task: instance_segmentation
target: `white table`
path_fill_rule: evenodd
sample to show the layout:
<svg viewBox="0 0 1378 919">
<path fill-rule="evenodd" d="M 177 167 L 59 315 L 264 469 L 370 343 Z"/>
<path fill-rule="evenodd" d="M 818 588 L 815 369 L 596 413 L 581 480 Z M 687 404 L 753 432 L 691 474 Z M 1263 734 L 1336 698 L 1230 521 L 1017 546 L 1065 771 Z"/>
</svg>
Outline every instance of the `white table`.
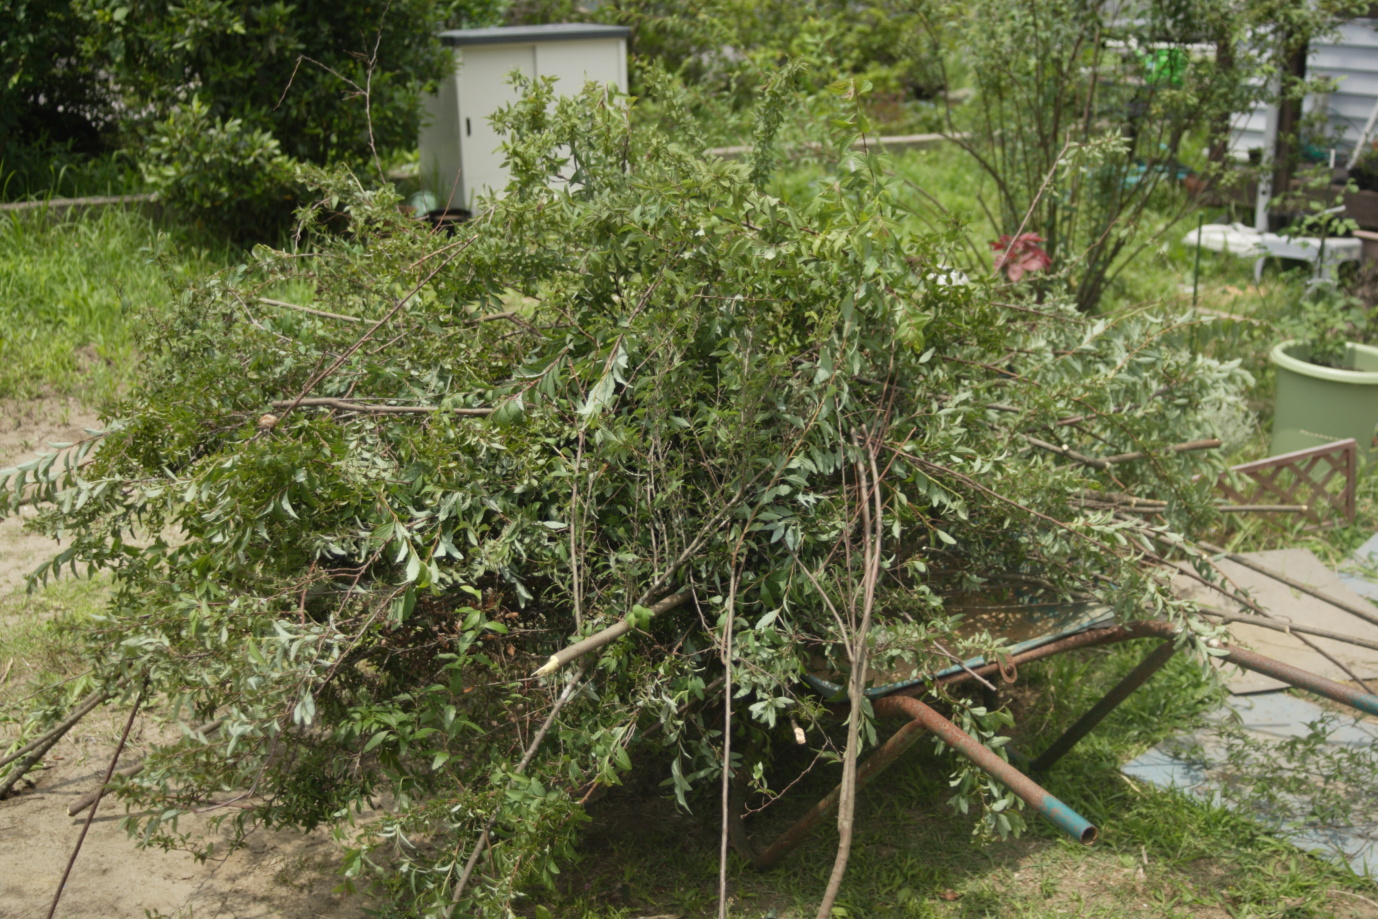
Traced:
<svg viewBox="0 0 1378 919">
<path fill-rule="evenodd" d="M 1261 279 L 1264 262 L 1268 257 L 1292 259 L 1315 263 L 1319 261 L 1321 274 L 1328 280 L 1334 280 L 1334 267 L 1343 262 L 1357 261 L 1361 258 L 1362 240 L 1352 238 L 1288 237 L 1273 233 L 1260 232 L 1240 224 L 1209 224 L 1201 227 L 1199 232 L 1201 248 L 1257 259 L 1255 266 L 1255 282 Z M 1197 244 L 1198 231 L 1191 230 L 1184 239 L 1185 244 L 1194 248 Z"/>
</svg>

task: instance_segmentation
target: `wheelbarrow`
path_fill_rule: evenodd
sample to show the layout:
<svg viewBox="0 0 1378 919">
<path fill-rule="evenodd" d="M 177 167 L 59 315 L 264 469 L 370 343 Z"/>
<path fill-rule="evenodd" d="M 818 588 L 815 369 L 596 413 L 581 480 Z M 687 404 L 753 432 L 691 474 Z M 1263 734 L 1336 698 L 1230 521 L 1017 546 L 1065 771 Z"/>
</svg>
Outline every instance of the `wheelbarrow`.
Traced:
<svg viewBox="0 0 1378 919">
<path fill-rule="evenodd" d="M 874 780 L 928 731 L 994 778 L 1069 837 L 1087 846 L 1097 841 L 1098 827 L 1040 786 L 1033 778 L 1006 761 L 918 698 L 935 685 L 952 686 L 999 674 L 1008 682 L 1014 682 L 1021 666 L 1079 648 L 1106 646 L 1139 639 L 1158 639 L 1158 646 L 1071 726 L 1033 759 L 1028 771 L 1037 775 L 1050 769 L 1113 710 L 1162 668 L 1179 648 L 1181 626 L 1165 621 L 1148 620 L 1119 624 L 1107 608 L 1085 605 L 1068 607 L 1031 607 L 1007 621 L 1013 626 L 1012 641 L 996 659 L 973 658 L 929 676 L 896 680 L 865 690 L 877 719 L 903 719 L 905 723 L 856 767 L 856 788 L 860 790 Z M 1211 649 L 1220 659 L 1372 715 L 1378 715 L 1378 697 L 1242 648 L 1220 642 Z M 839 784 L 770 844 L 762 847 L 748 837 L 738 806 L 730 814 L 729 837 L 736 852 L 756 868 L 770 869 L 803 842 L 815 825 L 836 812 L 842 792 Z M 826 699 L 845 699 L 845 689 L 820 675 L 810 673 L 804 680 Z"/>
</svg>

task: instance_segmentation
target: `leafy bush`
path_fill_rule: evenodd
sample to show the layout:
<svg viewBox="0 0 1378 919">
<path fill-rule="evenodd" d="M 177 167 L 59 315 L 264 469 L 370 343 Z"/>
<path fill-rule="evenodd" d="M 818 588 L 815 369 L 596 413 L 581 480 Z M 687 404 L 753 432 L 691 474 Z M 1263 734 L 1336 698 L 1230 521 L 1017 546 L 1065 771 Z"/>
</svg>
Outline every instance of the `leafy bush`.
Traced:
<svg viewBox="0 0 1378 919">
<path fill-rule="evenodd" d="M 875 87 L 867 103 L 889 121 L 905 121 L 904 103 L 934 95 L 942 87 L 937 49 L 922 28 L 922 21 L 914 4 L 889 1 L 857 5 L 836 0 L 811 0 L 803 3 L 780 0 L 713 0 L 688 6 L 663 0 L 626 0 L 585 8 L 566 0 L 516 0 L 509 11 L 511 22 L 547 22 L 585 19 L 629 25 L 633 31 L 629 46 L 633 92 L 654 91 L 653 71 L 662 70 L 676 74 L 694 87 L 694 103 L 715 143 L 736 144 L 751 132 L 751 114 L 757 95 L 787 60 L 800 65 L 803 85 L 818 91 L 838 79 L 854 77 Z"/>
<path fill-rule="evenodd" d="M 1305 347 L 1306 359 L 1313 363 L 1329 367 L 1342 367 L 1347 343 L 1352 342 L 1367 343 L 1372 339 L 1376 311 L 1357 297 L 1346 294 L 1339 290 L 1326 290 L 1314 295 L 1300 298 L 1297 313 L 1285 318 L 1280 328 L 1285 337 L 1298 339 Z"/>
<path fill-rule="evenodd" d="M 361 192 L 349 176 L 317 174 L 322 202 L 349 214 L 350 229 L 298 252 L 258 247 L 250 264 L 199 284 L 157 322 L 145 345 L 149 372 L 89 465 L 45 459 L 8 475 L 2 511 L 26 494 L 54 502 L 41 524 L 67 539 L 45 576 L 78 564 L 113 570 L 117 597 L 88 637 L 96 681 L 127 693 L 144 684 L 184 719 L 221 721 L 217 734 L 188 733 L 154 751 L 120 789 L 144 843 L 180 845 L 176 817 L 229 787 L 254 791 L 227 820 L 235 827 L 340 825 L 383 795 L 390 808 L 351 830 L 346 876 L 379 881 L 408 915 L 500 915 L 568 860 L 586 796 L 621 776 L 639 751 L 663 750 L 671 764 L 666 784 L 681 801 L 730 772 L 768 788 L 770 746 L 796 718 L 822 752 L 834 747 L 819 702 L 798 683 L 805 661 L 818 654 L 844 670 L 946 667 L 930 639 L 989 650 L 954 638 L 944 600 L 975 589 L 1100 600 L 1131 616 L 1182 612 L 1142 563 L 1174 550 L 1175 531 L 1103 509 L 1101 489 L 1166 497 L 1179 525 L 1210 514 L 1208 460 L 1160 448 L 1210 432 L 1201 410 L 1238 401 L 1238 368 L 1191 355 L 1174 325 L 1144 314 L 1091 323 L 1066 304 L 1021 305 L 1009 289 L 942 282 L 943 243 L 907 231 L 879 158 L 849 155 L 818 193 L 794 202 L 769 194 L 770 137 L 791 97 L 778 86 L 763 95 L 753 160 L 738 165 L 705 156 L 690 122 L 669 133 L 642 127 L 601 90 L 555 103 L 546 82 L 503 116 L 513 180 L 505 196 L 445 238 L 400 217 L 388 192 Z M 984 800 L 989 832 L 1019 829 L 1008 791 L 954 760 L 961 801 Z M 1104 470 L 1071 464 L 1036 443 L 1050 437 L 1076 451 L 1145 450 L 1150 458 Z M 835 152 L 848 149 L 859 127 L 855 86 L 837 86 Z M 997 747 L 1004 718 L 951 698 L 957 718 Z M 610 628 L 625 633 L 547 675 L 551 656 Z M 875 730 L 858 718 L 842 754 L 852 761 Z M 670 85 L 657 103 L 670 124 L 686 107 Z M 281 291 L 317 292 L 307 311 Z M 1182 641 L 1214 632 L 1192 621 Z"/>
<path fill-rule="evenodd" d="M 1357 159 L 1354 166 L 1349 172 L 1349 177 L 1355 184 L 1359 190 L 1378 191 L 1378 150 L 1370 149 L 1363 152 Z"/>
<path fill-rule="evenodd" d="M 7 193 L 24 193 L 48 178 L 50 160 L 74 153 L 87 156 L 103 152 L 110 119 L 107 93 L 98 75 L 80 53 L 87 25 L 71 8 L 70 0 L 7 0 L 5 26 L 0 32 L 0 178 Z"/>
<path fill-rule="evenodd" d="M 227 232 L 233 239 L 271 238 L 286 226 L 298 194 L 294 166 L 270 132 L 248 128 L 240 119 L 213 119 L 204 103 L 197 97 L 154 126 L 141 167 L 145 179 L 167 204 L 202 224 Z"/>
<path fill-rule="evenodd" d="M 450 57 L 433 34 L 456 19 L 483 24 L 496 18 L 500 5 L 489 0 L 309 0 L 292 4 L 219 0 L 185 4 L 161 0 L 69 0 L 87 31 L 82 46 L 86 61 L 107 75 L 119 96 L 124 130 L 150 141 L 148 174 L 175 202 L 191 205 L 201 220 L 225 212 L 213 209 L 222 196 L 231 193 L 239 205 L 227 216 L 230 232 L 243 231 L 260 215 L 267 218 L 266 230 L 289 219 L 297 199 L 282 192 L 281 166 L 288 160 L 318 164 L 343 162 L 373 170 L 381 157 L 416 144 L 420 92 L 448 70 Z M 203 128 L 212 135 L 180 151 L 177 144 Z M 268 166 L 267 176 L 242 182 L 258 166 Z"/>
<path fill-rule="evenodd" d="M 684 35 L 686 23 L 703 24 L 693 41 L 675 49 L 664 38 L 655 57 L 668 65 L 687 68 L 690 75 L 699 79 L 730 68 L 734 60 L 750 59 L 767 72 L 785 58 L 806 62 L 805 84 L 821 88 L 838 77 L 854 76 L 875 85 L 878 96 L 929 97 L 940 87 L 935 48 L 922 30 L 922 22 L 913 4 L 886 2 L 858 5 L 832 0 L 808 2 L 720 0 L 699 9 L 693 18 L 676 18 L 674 9 L 654 2 L 624 6 L 621 14 L 644 26 L 637 38 L 653 49 L 656 35 L 673 35 L 676 28 Z"/>
<path fill-rule="evenodd" d="M 434 0 L 399 0 L 381 5 L 368 0 L 322 0 L 291 4 L 214 0 L 190 5 L 166 0 L 76 0 L 79 10 L 94 25 L 89 47 L 94 59 L 108 66 L 136 121 L 154 120 L 197 97 L 214 120 L 239 119 L 249 131 L 269 130 L 287 156 L 306 162 L 368 161 L 374 145 L 383 152 L 416 141 L 418 92 L 446 71 L 446 52 L 433 37 L 448 11 Z"/>
</svg>

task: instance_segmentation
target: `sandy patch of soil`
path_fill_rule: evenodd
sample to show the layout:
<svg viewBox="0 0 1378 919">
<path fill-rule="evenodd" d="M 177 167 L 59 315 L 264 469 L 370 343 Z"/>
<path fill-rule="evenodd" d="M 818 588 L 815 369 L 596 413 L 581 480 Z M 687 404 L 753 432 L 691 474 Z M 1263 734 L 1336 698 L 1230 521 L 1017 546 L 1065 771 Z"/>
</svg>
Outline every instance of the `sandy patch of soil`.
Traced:
<svg viewBox="0 0 1378 919">
<path fill-rule="evenodd" d="M 101 425 L 96 415 L 73 400 L 51 398 L 27 401 L 10 400 L 0 401 L 0 468 L 6 468 L 31 460 L 52 449 L 49 443 L 76 442 L 86 437 L 85 429 L 98 429 Z M 24 578 L 46 559 L 55 554 L 57 544 L 51 540 L 24 530 L 23 521 L 33 514 L 27 507 L 20 516 L 0 519 L 0 595 L 24 586 Z"/>
<path fill-rule="evenodd" d="M 217 861 L 199 863 L 188 853 L 138 849 L 119 825 L 125 809 L 114 798 L 102 801 L 62 897 L 58 917 L 235 917 L 239 919 L 296 919 L 362 916 L 362 898 L 334 894 L 339 850 L 324 830 L 309 835 L 259 830 L 245 848 Z M 58 744 L 43 770 L 30 773 L 31 784 L 0 804 L 0 919 L 40 919 L 45 916 L 86 816 L 68 817 L 68 805 L 99 784 L 127 717 L 126 710 L 94 713 Z M 96 416 L 73 401 L 51 399 L 26 402 L 0 402 L 0 469 L 23 462 L 48 449 L 48 442 L 73 442 L 85 436 L 83 429 L 100 427 Z M 57 550 L 56 542 L 25 531 L 19 519 L 0 520 L 0 597 L 23 592 L 25 576 Z M 121 760 L 124 765 L 138 760 L 155 723 L 140 716 Z M 206 831 L 208 815 L 182 821 L 182 831 Z M 11 663 L 0 628 L 0 671 Z M 0 751 L 11 732 L 0 729 Z M 15 663 L 15 679 L 24 667 Z"/>
<path fill-rule="evenodd" d="M 262 830 L 250 837 L 247 847 L 220 859 L 199 863 L 188 853 L 138 849 L 119 824 L 126 811 L 115 799 L 103 800 L 64 891 L 58 917 L 234 917 L 238 919 L 297 919 L 362 916 L 359 899 L 334 893 L 338 850 L 326 832 L 303 835 Z M 0 805 L 0 919 L 40 919 L 46 914 L 87 815 L 68 817 L 68 805 L 100 783 L 123 725 L 123 712 L 112 712 L 76 728 L 58 747 L 59 755 L 48 759 L 49 768 L 35 774 L 36 784 Z M 122 762 L 133 762 L 140 754 L 146 722 L 137 726 Z M 208 815 L 182 820 L 181 831 L 206 832 Z"/>
</svg>

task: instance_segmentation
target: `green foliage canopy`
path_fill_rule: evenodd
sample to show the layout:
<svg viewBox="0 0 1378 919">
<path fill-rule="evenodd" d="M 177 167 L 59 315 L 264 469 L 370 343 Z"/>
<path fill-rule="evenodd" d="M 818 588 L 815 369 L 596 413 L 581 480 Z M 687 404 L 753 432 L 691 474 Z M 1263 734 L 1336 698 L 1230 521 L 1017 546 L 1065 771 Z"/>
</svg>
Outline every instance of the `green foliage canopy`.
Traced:
<svg viewBox="0 0 1378 919">
<path fill-rule="evenodd" d="M 923 27 L 922 4 L 886 1 L 856 4 L 832 0 L 698 0 L 690 4 L 657 0 L 617 0 L 590 8 L 568 0 L 514 0 L 509 10 L 509 22 L 563 22 L 587 19 L 630 26 L 629 56 L 631 91 L 638 95 L 655 83 L 655 72 L 670 72 L 695 87 L 694 107 L 713 145 L 738 145 L 752 131 L 752 114 L 760 92 L 786 61 L 801 66 L 800 84 L 819 91 L 836 80 L 853 78 L 873 84 L 867 107 L 903 122 L 905 102 L 931 97 L 941 86 L 937 47 Z M 791 113 L 802 126 L 810 121 L 804 108 Z"/>
<path fill-rule="evenodd" d="M 96 73 L 82 54 L 83 22 L 68 0 L 6 0 L 4 29 L 0 31 L 0 164 L 6 173 L 25 167 L 37 172 L 37 165 L 26 162 L 29 149 L 63 143 L 89 154 L 99 149 L 99 129 L 109 121 L 108 96 Z"/>
<path fill-rule="evenodd" d="M 446 52 L 432 36 L 456 11 L 435 0 L 341 0 L 286 3 L 255 0 L 211 0 L 178 4 L 165 0 L 76 0 L 74 5 L 93 27 L 87 40 L 90 57 L 108 67 L 134 118 L 159 118 L 197 98 L 215 121 L 241 120 L 247 129 L 271 131 L 286 155 L 306 163 L 366 162 L 370 154 L 370 128 L 379 148 L 389 150 L 414 143 L 417 132 L 418 91 L 446 71 Z M 480 0 L 465 10 L 476 20 L 491 19 L 498 10 Z M 371 93 L 367 110 L 359 95 L 365 88 Z"/>
<path fill-rule="evenodd" d="M 119 125 L 123 145 L 139 159 L 146 181 L 173 207 L 237 239 L 264 239 L 290 222 L 299 191 L 292 165 L 344 163 L 359 167 L 416 144 L 420 93 L 448 71 L 451 59 L 434 34 L 448 25 L 485 25 L 500 20 L 503 4 L 494 0 L 299 0 L 294 3 L 230 0 L 178 3 L 165 0 L 18 0 L 15 20 L 0 41 L 0 157 L 18 156 L 49 127 L 56 131 L 70 121 L 92 136 L 97 127 Z"/>
</svg>

